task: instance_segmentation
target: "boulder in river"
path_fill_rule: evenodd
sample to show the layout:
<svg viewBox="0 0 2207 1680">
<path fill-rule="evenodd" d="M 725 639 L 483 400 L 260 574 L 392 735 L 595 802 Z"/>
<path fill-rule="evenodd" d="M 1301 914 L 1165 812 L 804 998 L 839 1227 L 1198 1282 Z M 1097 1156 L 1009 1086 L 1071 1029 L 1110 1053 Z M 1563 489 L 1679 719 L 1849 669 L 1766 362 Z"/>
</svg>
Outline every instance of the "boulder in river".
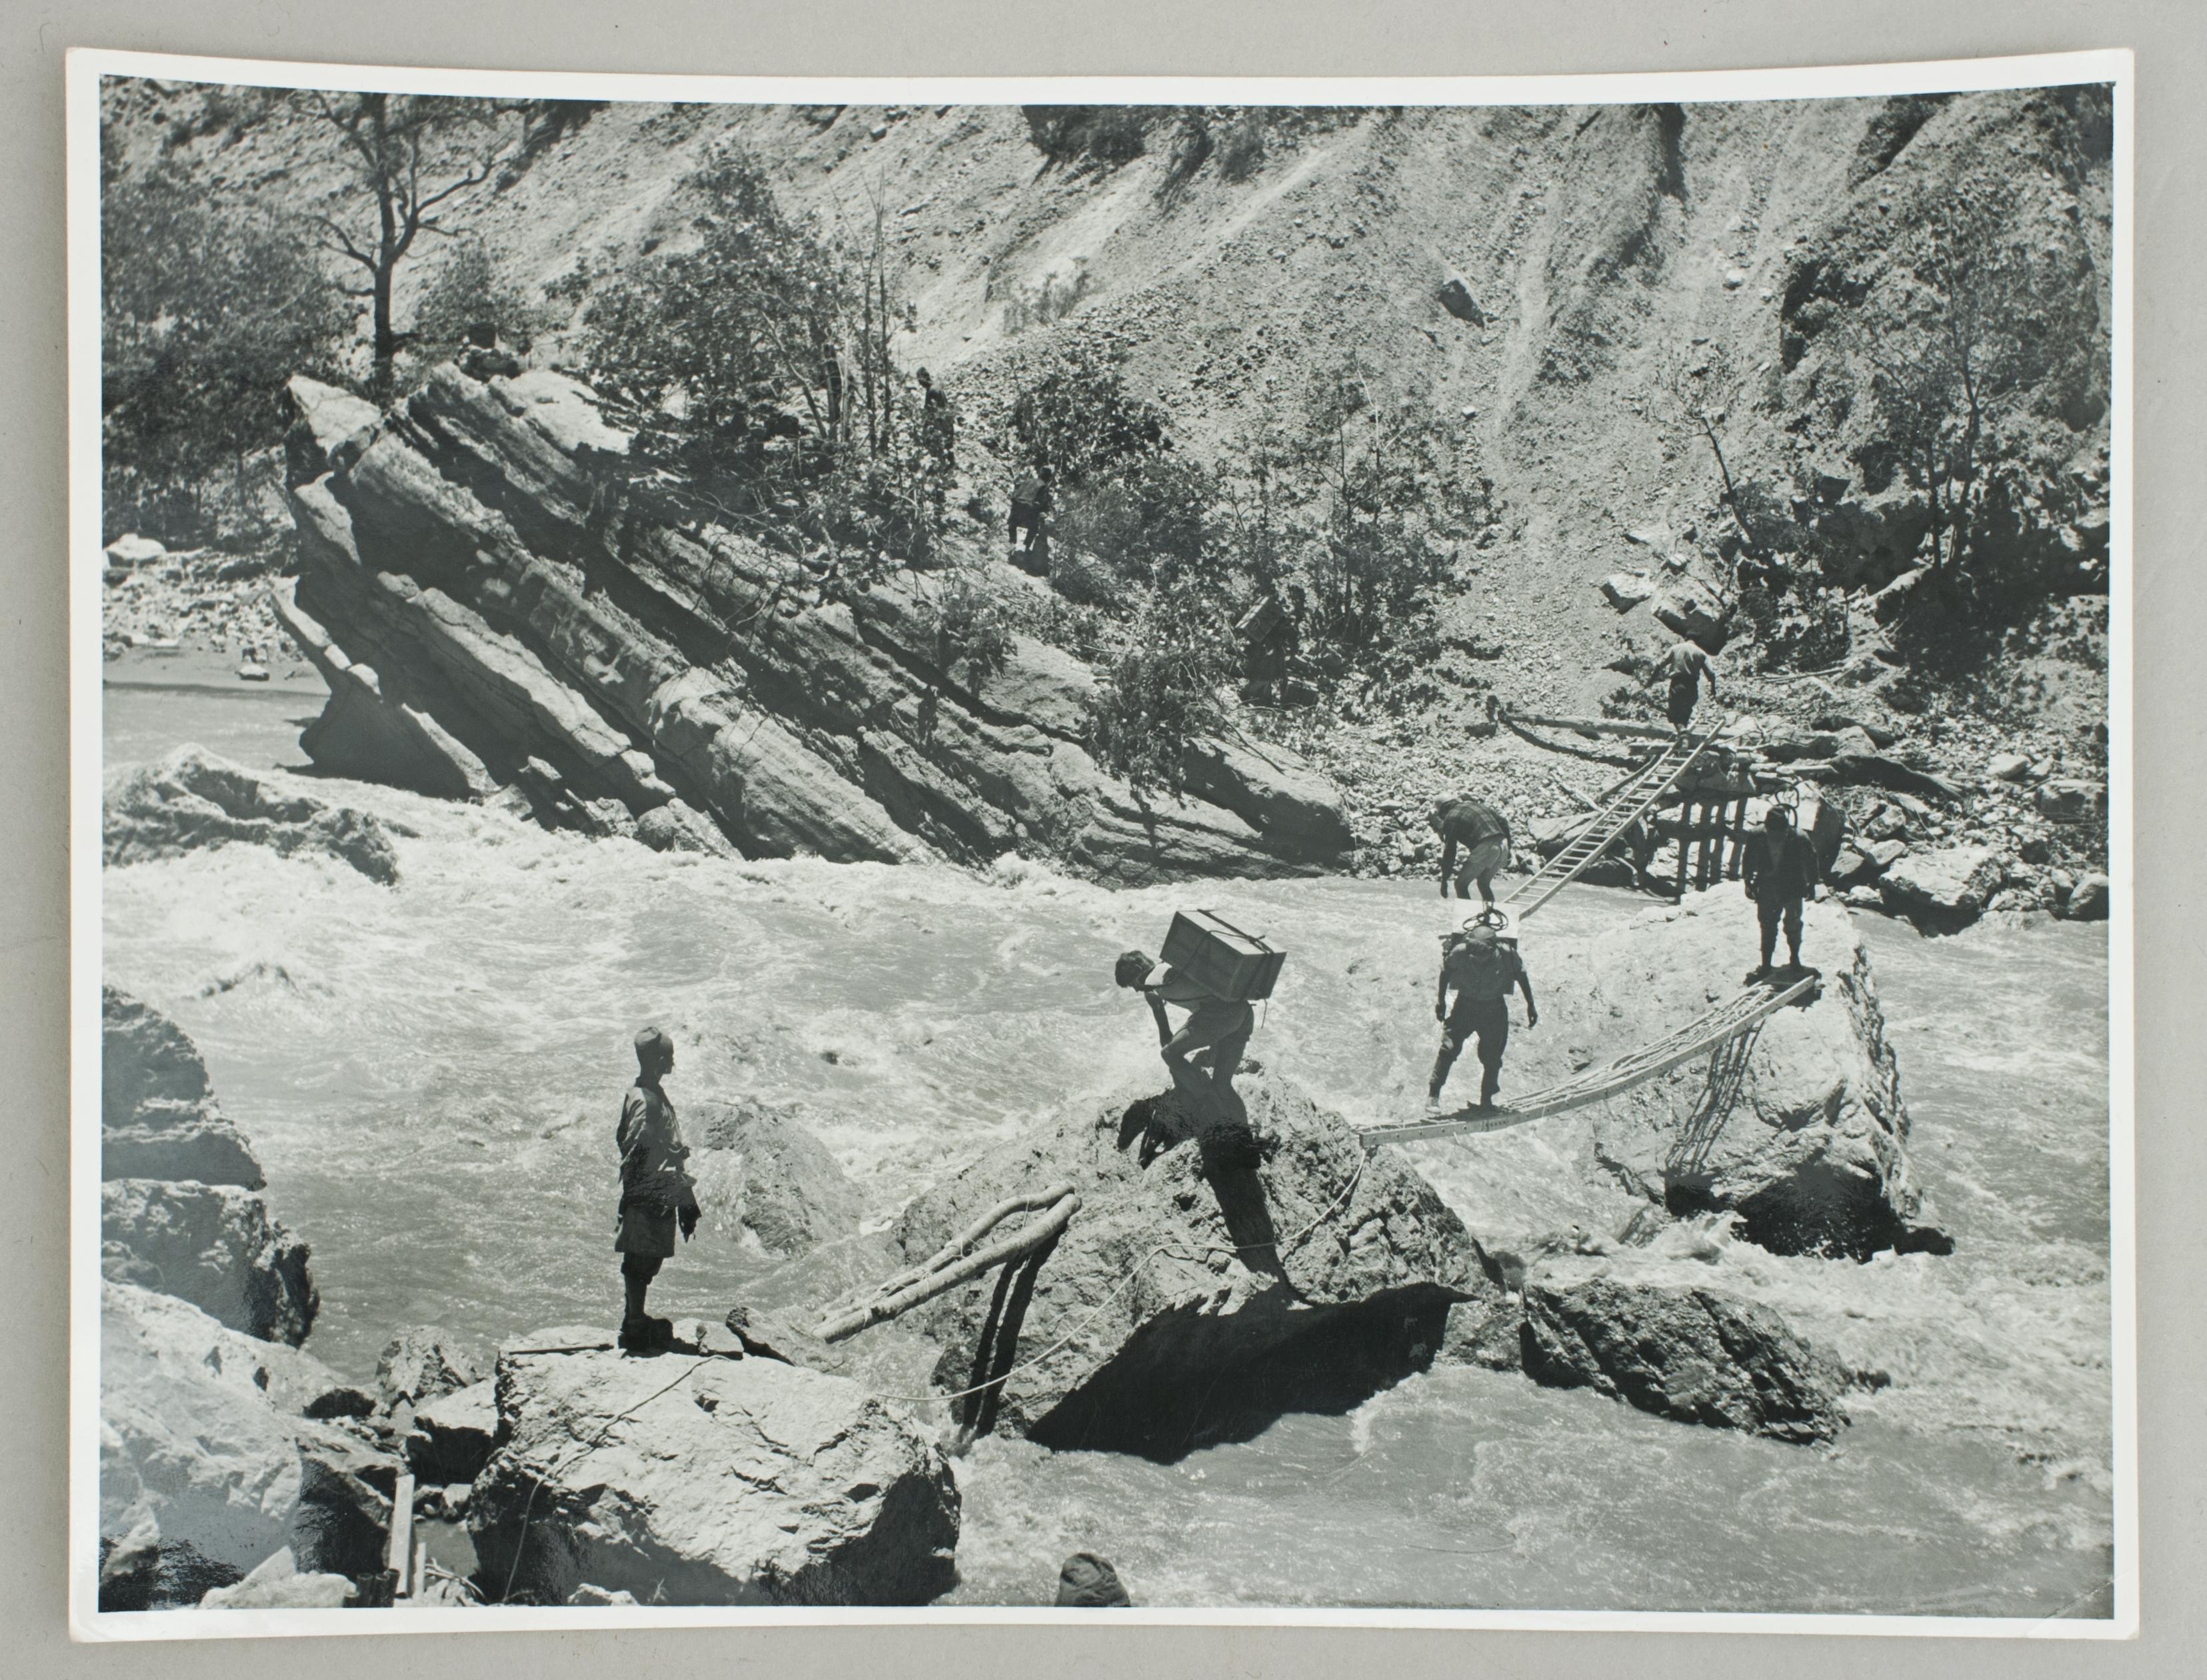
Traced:
<svg viewBox="0 0 2207 1680">
<path fill-rule="evenodd" d="M 500 1348 L 495 1377 L 500 1446 L 474 1485 L 467 1521 L 493 1603 L 507 1597 L 563 1605 L 585 1583 L 678 1604 L 922 1604 L 953 1585 L 960 1498 L 948 1460 L 911 1420 L 846 1379 L 771 1359 L 679 1351 L 647 1358 L 617 1352 L 596 1330 L 555 1329 Z"/>
<path fill-rule="evenodd" d="M 397 857 L 386 827 L 374 815 L 283 789 L 274 777 L 257 775 L 188 743 L 156 764 L 118 773 L 107 782 L 103 810 L 104 860 L 110 867 L 177 856 L 191 851 L 239 842 L 266 846 L 283 855 L 315 852 L 336 858 L 383 885 L 398 880 Z"/>
<path fill-rule="evenodd" d="M 270 1217 L 261 1196 L 232 1185 L 132 1179 L 109 1181 L 102 1186 L 102 1270 L 110 1280 L 159 1289 L 199 1306 L 225 1325 L 254 1336 L 296 1346 L 306 1339 L 319 1308 L 319 1296 L 308 1271 L 309 1247 Z"/>
<path fill-rule="evenodd" d="M 2006 870 L 2001 857 L 1989 846 L 1966 844 L 1913 851 L 1893 863 L 1879 882 L 1887 907 L 1933 930 L 1951 930 L 1975 919 L 2002 882 Z"/>
<path fill-rule="evenodd" d="M 1086 746 L 1097 674 L 1062 649 L 1016 635 L 1002 665 L 982 676 L 938 664 L 942 618 L 936 590 L 915 574 L 828 591 L 798 561 L 697 517 L 679 489 L 633 486 L 626 436 L 606 422 L 593 392 L 545 370 L 484 383 L 448 366 L 331 456 L 332 471 L 292 492 L 302 567 L 274 593 L 278 619 L 330 682 L 332 699 L 302 744 L 323 768 L 472 799 L 514 787 L 541 821 L 661 841 L 681 839 L 688 825 L 649 815 L 679 799 L 749 857 L 813 854 L 840 860 L 984 862 L 1012 852 L 1037 852 L 1115 883 L 1197 876 L 1308 874 L 1340 864 L 1354 843 L 1337 792 L 1289 752 L 1216 743 L 1190 753 L 1181 792 L 1143 796 L 1105 769 Z"/>
<path fill-rule="evenodd" d="M 2105 875 L 2090 874 L 2078 877 L 2063 907 L 2064 918 L 2073 920 L 2106 920 L 2109 913 L 2111 883 Z"/>
<path fill-rule="evenodd" d="M 1813 995 L 1766 1017 L 1755 1034 L 1732 1041 L 1737 1075 L 1727 1076 L 1726 1057 L 1699 1057 L 1592 1110 L 1595 1159 L 1629 1188 L 1678 1213 L 1736 1209 L 1750 1241 L 1779 1252 L 1869 1254 L 1885 1248 L 1947 1248 L 1914 1181 L 1905 1148 L 1909 1122 L 1867 953 L 1848 912 L 1827 899 L 1805 906 L 1803 957 L 1821 972 Z M 1588 1055 L 1601 1061 L 1678 1030 L 1738 989 L 1759 948 L 1755 907 L 1735 888 L 1720 888 L 1647 913 L 1596 937 L 1590 948 L 1592 998 L 1558 1026 L 1589 1031 Z"/>
<path fill-rule="evenodd" d="M 861 1210 L 858 1193 L 828 1150 L 789 1112 L 747 1099 L 737 1102 L 694 1101 L 685 1108 L 685 1132 L 698 1151 L 691 1168 L 706 1193 L 725 1169 L 738 1205 L 724 1210 L 715 1203 L 714 1215 L 737 1219 L 768 1252 L 789 1256 L 855 1231 Z"/>
<path fill-rule="evenodd" d="M 1170 1460 L 1213 1441 L 1247 1438 L 1285 1411 L 1343 1412 L 1434 1360 L 1456 1305 L 1492 1290 L 1478 1245 L 1432 1188 L 1391 1148 L 1370 1152 L 1343 1120 L 1275 1075 L 1245 1069 L 1238 1085 L 1259 1143 L 1199 1137 L 1178 1097 L 1119 1097 L 1098 1110 L 1068 1110 L 1002 1144 L 916 1200 L 893 1232 L 905 1261 L 917 1264 L 1002 1199 L 1068 1181 L 1082 1197 L 1079 1213 L 1026 1286 L 1004 1270 L 943 1294 L 905 1318 L 943 1349 L 934 1383 L 951 1393 L 1010 1372 L 997 1390 L 958 1408 L 966 1429 L 1017 1428 L 1045 1445 L 1128 1450 Z"/>
<path fill-rule="evenodd" d="M 101 1097 L 102 1114 L 102 1175 L 104 1178 L 172 1179 L 260 1190 L 265 1182 L 262 1169 L 248 1143 L 216 1105 L 203 1061 L 193 1042 L 164 1014 L 109 986 L 103 988 Z"/>
<path fill-rule="evenodd" d="M 1796 1442 L 1828 1441 L 1844 1420 L 1837 1401 L 1844 1374 L 1810 1349 L 1771 1308 L 1707 1288 L 1654 1285 L 1612 1276 L 1609 1262 L 1571 1258 L 1547 1261 L 1525 1283 L 1524 1369 L 1537 1380 L 1552 1386 L 1594 1388 L 1662 1416 Z"/>
</svg>

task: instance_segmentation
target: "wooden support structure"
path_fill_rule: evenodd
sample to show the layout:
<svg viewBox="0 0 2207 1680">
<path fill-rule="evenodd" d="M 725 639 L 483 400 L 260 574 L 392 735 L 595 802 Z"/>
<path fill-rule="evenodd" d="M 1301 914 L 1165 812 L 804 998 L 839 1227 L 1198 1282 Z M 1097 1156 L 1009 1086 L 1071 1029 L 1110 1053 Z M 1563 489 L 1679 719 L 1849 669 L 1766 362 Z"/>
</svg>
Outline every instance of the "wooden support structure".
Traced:
<svg viewBox="0 0 2207 1680">
<path fill-rule="evenodd" d="M 395 1577 L 392 1591 L 396 1599 L 412 1596 L 419 1584 L 416 1574 L 416 1551 L 413 1526 L 415 1478 L 410 1472 L 398 1474 L 392 1498 L 386 1567 Z"/>
</svg>

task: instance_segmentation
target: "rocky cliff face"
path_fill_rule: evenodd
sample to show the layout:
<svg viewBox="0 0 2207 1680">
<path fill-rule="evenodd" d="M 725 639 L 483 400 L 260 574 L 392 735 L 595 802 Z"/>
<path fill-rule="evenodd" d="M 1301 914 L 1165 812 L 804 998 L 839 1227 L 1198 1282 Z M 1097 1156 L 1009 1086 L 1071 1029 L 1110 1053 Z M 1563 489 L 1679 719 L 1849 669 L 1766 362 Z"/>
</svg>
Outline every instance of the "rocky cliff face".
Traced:
<svg viewBox="0 0 2207 1680">
<path fill-rule="evenodd" d="M 323 768 L 464 798 L 511 790 L 545 821 L 671 846 L 735 845 L 747 855 L 978 863 L 1014 850 L 1043 852 L 1109 882 L 1311 871 L 1338 860 L 1350 840 L 1337 797 L 1290 756 L 1221 743 L 1204 757 L 1200 796 L 1145 799 L 1100 768 L 1080 740 L 1093 674 L 1068 655 L 1022 637 L 1002 671 L 969 685 L 936 666 L 924 576 L 826 595 L 804 570 L 722 530 L 630 501 L 610 469 L 627 448 L 582 386 L 548 372 L 480 383 L 448 367 L 376 425 L 333 444 L 332 472 L 294 492 L 303 571 L 277 600 L 282 622 L 331 684 L 332 700 L 302 743 Z"/>
</svg>

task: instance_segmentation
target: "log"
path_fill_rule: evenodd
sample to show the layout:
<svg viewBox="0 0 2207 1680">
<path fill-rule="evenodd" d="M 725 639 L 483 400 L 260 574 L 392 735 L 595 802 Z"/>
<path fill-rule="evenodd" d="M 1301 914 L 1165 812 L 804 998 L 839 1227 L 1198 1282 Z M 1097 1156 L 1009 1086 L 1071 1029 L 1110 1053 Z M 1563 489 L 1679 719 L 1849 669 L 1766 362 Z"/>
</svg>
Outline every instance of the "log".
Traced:
<svg viewBox="0 0 2207 1680">
<path fill-rule="evenodd" d="M 1505 711 L 1504 715 L 1514 723 L 1554 728 L 1563 728 L 1583 734 L 1604 734 L 1667 741 L 1676 738 L 1676 731 L 1666 727 L 1603 719 L 1510 713 Z"/>
<path fill-rule="evenodd" d="M 834 1342 L 901 1314 L 1062 1234 L 1080 1205 L 1079 1195 L 1065 1186 L 1063 1198 L 1038 1220 L 945 1270 L 931 1272 L 894 1293 L 884 1293 L 862 1306 L 822 1322 L 815 1333 L 822 1342 Z M 1032 1198 L 1018 1198 L 1009 1205 L 1033 1202 Z"/>
<path fill-rule="evenodd" d="M 393 1590 L 395 1599 L 411 1596 L 416 1584 L 414 1579 L 413 1508 L 415 1478 L 410 1472 L 398 1474 L 392 1499 L 387 1567 L 396 1576 Z"/>
</svg>

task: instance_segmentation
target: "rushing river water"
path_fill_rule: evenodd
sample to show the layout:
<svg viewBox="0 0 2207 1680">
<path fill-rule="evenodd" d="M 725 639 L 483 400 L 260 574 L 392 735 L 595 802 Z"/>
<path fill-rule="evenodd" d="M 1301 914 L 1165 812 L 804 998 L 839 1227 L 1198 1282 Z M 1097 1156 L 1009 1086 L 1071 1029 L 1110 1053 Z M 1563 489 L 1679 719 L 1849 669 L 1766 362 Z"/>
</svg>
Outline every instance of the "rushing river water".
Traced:
<svg viewBox="0 0 2207 1680">
<path fill-rule="evenodd" d="M 541 1325 L 613 1318 L 610 1136 L 639 1022 L 660 1020 L 681 1047 L 671 1091 L 793 1103 L 861 1187 L 877 1221 L 932 1180 L 1062 1103 L 1099 1098 L 1156 1072 L 1147 1019 L 1110 984 L 1110 957 L 1156 939 L 1182 890 L 1109 893 L 1045 871 L 721 863 L 542 833 L 502 815 L 338 782 L 330 793 L 408 825 L 396 890 L 337 864 L 237 846 L 105 873 L 106 978 L 170 1013 L 200 1045 L 221 1101 L 260 1154 L 277 1213 L 311 1241 L 323 1309 L 308 1350 L 358 1376 L 396 1327 L 434 1322 L 494 1342 Z M 1415 1378 L 1343 1417 L 1287 1415 L 1253 1441 L 1196 1451 L 1174 1465 L 989 1439 L 964 1460 L 960 1602 L 1047 1603 L 1058 1557 L 1080 1546 L 1110 1556 L 1141 1602 L 2107 1616 L 2111 1534 L 2106 940 L 2097 927 L 1988 924 L 1942 941 L 1865 917 L 1923 1181 L 1957 1248 L 1867 1264 L 1773 1257 L 1718 1233 L 1702 1246 L 1714 1282 L 1779 1304 L 1808 1336 L 1891 1382 L 1848 1398 L 1853 1422 L 1824 1450 L 1670 1423 L 1590 1393 L 1545 1390 L 1515 1375 L 1453 1368 Z M 1362 1123 L 1414 1110 L 1431 1053 L 1432 883 L 1331 881 L 1205 886 L 1201 900 L 1288 936 L 1295 955 L 1252 1051 Z M 108 688 L 105 732 L 111 768 L 199 739 L 242 763 L 297 766 L 296 729 L 319 698 L 264 691 Z M 1574 1145 L 1567 1119 L 1417 1151 L 1417 1162 L 1477 1231 L 1540 1217 L 1518 1189 Z M 654 1307 L 720 1316 L 764 1265 L 721 1228 L 668 1264 Z M 1643 906 L 1627 894 L 1588 890 L 1558 899 L 1543 927 L 1588 931 Z M 1530 1033 L 1511 1048 L 1518 1090 L 1552 1053 Z"/>
</svg>

